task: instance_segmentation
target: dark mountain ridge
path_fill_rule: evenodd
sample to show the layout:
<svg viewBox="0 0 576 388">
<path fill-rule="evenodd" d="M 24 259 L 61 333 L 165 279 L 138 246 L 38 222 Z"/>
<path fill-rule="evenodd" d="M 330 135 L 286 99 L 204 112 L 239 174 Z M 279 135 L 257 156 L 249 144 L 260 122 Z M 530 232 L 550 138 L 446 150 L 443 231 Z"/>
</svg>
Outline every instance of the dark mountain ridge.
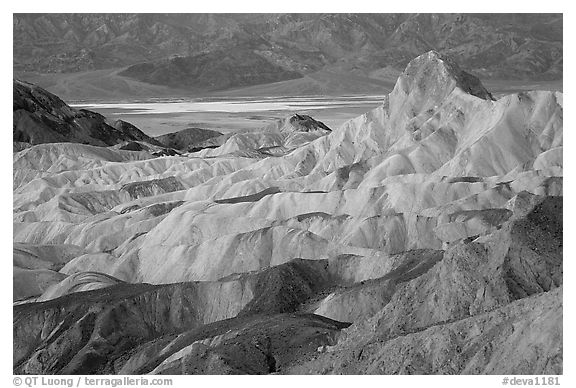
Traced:
<svg viewBox="0 0 576 388">
<path fill-rule="evenodd" d="M 151 138 L 130 123 L 119 120 L 110 124 L 105 117 L 92 111 L 82 109 L 78 110 L 70 107 L 58 97 L 35 85 L 14 79 L 13 84 L 13 142 L 26 143 L 33 145 L 45 143 L 72 142 L 88 144 L 99 146 L 110 146 L 126 141 L 133 141 L 142 140 L 152 144 L 161 145 L 157 141 Z"/>
<path fill-rule="evenodd" d="M 148 83 L 188 89 L 211 90 L 220 90 L 235 87 L 248 86 L 294 79 L 303 77 L 300 73 L 285 69 L 248 50 L 219 50 L 205 53 L 190 57 L 175 57 L 155 62 L 147 62 L 130 66 L 130 67 L 118 74 Z"/>
</svg>

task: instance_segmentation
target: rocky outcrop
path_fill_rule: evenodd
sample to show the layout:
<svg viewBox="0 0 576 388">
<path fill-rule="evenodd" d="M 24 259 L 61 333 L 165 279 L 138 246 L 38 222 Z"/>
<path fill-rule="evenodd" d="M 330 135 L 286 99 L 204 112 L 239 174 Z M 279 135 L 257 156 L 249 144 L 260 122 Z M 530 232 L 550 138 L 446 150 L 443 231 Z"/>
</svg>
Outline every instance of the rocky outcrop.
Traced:
<svg viewBox="0 0 576 388">
<path fill-rule="evenodd" d="M 562 373 L 563 330 L 562 319 L 562 287 L 551 291 L 517 301 L 492 311 L 455 321 L 432 326 L 424 330 L 399 336 L 389 340 L 366 344 L 362 347 L 354 347 L 354 352 L 339 354 L 335 351 L 331 351 L 314 360 L 290 368 L 286 373 L 301 374 L 311 373 L 372 374 L 500 374 L 512 373 L 518 375 L 529 374 L 536 370 L 540 373 L 553 375 Z"/>
<path fill-rule="evenodd" d="M 171 133 L 155 137 L 156 140 L 167 147 L 183 151 L 188 151 L 195 148 L 202 147 L 202 144 L 208 140 L 217 137 L 222 136 L 222 133 L 212 130 L 197 128 L 189 128 L 173 133 Z"/>
<path fill-rule="evenodd" d="M 519 375 L 535 369 L 543 373 L 558 374 L 562 369 L 562 241 L 561 232 L 562 208 L 560 198 L 546 198 L 532 209 L 529 214 L 505 223 L 500 230 L 471 242 L 463 241 L 447 249 L 442 259 L 426 272 L 396 283 L 396 289 L 387 282 L 371 288 L 387 295 L 378 312 L 367 319 L 357 321 L 330 351 L 303 365 L 294 368 L 290 373 L 387 373 L 417 374 L 440 373 L 444 374 L 465 373 L 499 374 L 506 370 Z M 508 355 L 515 350 L 531 348 L 512 357 Z M 363 296 L 373 304 L 378 298 Z M 363 299 L 354 299 L 354 307 Z"/>
<path fill-rule="evenodd" d="M 233 276 L 216 282 L 200 283 L 184 283 L 160 286 L 123 284 L 116 279 L 92 273 L 71 275 L 57 287 L 53 287 L 42 295 L 38 303 L 18 304 L 14 311 L 16 368 L 20 373 L 141 373 L 160 366 L 163 371 L 188 368 L 188 359 L 195 356 L 190 351 L 199 340 L 218 346 L 208 351 L 217 358 L 224 357 L 223 365 L 196 365 L 192 367 L 197 373 L 225 373 L 230 362 L 234 365 L 240 362 L 241 367 L 233 368 L 229 373 L 265 373 L 274 372 L 303 355 L 316 352 L 317 347 L 335 343 L 336 333 L 348 325 L 310 314 L 295 313 L 303 303 L 331 283 L 326 263 L 298 260 L 257 273 Z M 144 356 L 160 344 L 166 346 L 162 352 L 154 357 Z M 263 366 L 259 364 L 261 356 L 265 355 Z M 108 285 L 94 285 L 105 280 Z M 274 367 L 267 366 L 273 359 Z M 261 349 L 260 343 L 268 346 Z"/>
<path fill-rule="evenodd" d="M 193 288 L 178 286 L 155 286 L 143 285 L 119 285 L 98 290 L 68 295 L 55 300 L 34 304 L 15 306 L 14 311 L 15 337 L 14 354 L 14 361 L 16 373 L 82 373 L 87 374 L 107 371 L 113 364 L 113 360 L 124 352 L 156 336 L 178 332 L 185 328 L 198 327 L 200 323 L 195 313 Z"/>
<path fill-rule="evenodd" d="M 314 119 L 309 115 L 294 114 L 256 131 L 228 134 L 213 138 L 195 145 L 190 151 L 198 152 L 202 150 L 198 155 L 205 157 L 221 156 L 226 155 L 241 157 L 259 158 L 259 159 L 271 156 L 282 156 L 301 146 L 308 144 L 321 137 L 329 134 L 333 131 L 323 123 Z"/>
<path fill-rule="evenodd" d="M 316 132 L 320 132 L 326 134 L 330 133 L 332 130 L 323 123 L 314 119 L 310 115 L 295 114 L 287 118 L 279 121 L 266 128 L 272 130 L 277 130 L 284 133 L 304 132 L 305 133 Z"/>
<path fill-rule="evenodd" d="M 119 120 L 110 125 L 102 115 L 86 110 L 77 110 L 70 107 L 58 97 L 37 86 L 18 80 L 13 80 L 13 142 L 26 143 L 33 145 L 48 143 L 74 142 L 101 146 L 113 145 L 123 141 L 140 140 L 156 142 L 132 125 Z"/>
<path fill-rule="evenodd" d="M 164 145 L 161 142 L 155 141 L 155 139 L 149 137 L 142 132 L 142 131 L 132 124 L 122 120 L 116 120 L 108 124 L 116 129 L 121 132 L 127 137 L 132 140 L 139 141 L 144 141 L 149 144 L 154 146 L 160 146 Z"/>
<path fill-rule="evenodd" d="M 119 191 L 124 191 L 128 193 L 132 199 L 136 199 L 144 197 L 153 196 L 170 192 L 183 190 L 184 186 L 174 177 L 169 177 L 165 178 L 147 181 L 142 181 L 126 184 L 121 187 Z"/>
</svg>

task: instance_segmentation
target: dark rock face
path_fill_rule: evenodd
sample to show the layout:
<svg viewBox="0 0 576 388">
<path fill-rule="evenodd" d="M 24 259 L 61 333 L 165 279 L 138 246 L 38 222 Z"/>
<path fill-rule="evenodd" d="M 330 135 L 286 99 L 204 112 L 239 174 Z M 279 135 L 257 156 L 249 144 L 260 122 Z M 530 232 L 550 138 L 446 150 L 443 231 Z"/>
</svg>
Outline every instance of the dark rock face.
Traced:
<svg viewBox="0 0 576 388">
<path fill-rule="evenodd" d="M 330 283 L 326 261 L 297 260 L 259 273 L 234 276 L 220 280 L 221 284 L 238 280 L 252 284 L 254 297 L 235 318 L 202 325 L 206 315 L 217 303 L 213 298 L 205 302 L 201 294 L 202 283 L 185 283 L 156 286 L 145 284 L 120 284 L 99 290 L 76 293 L 45 302 L 15 306 L 14 315 L 15 335 L 15 373 L 51 373 L 74 374 L 116 373 L 143 373 L 151 371 L 169 356 L 197 341 L 206 340 L 216 341 L 217 345 L 198 354 L 193 352 L 178 362 L 163 367 L 163 372 L 207 374 L 238 373 L 265 373 L 276 372 L 284 366 L 315 352 L 319 346 L 334 344 L 339 330 L 350 325 L 310 314 L 296 313 L 300 305 Z M 144 355 L 161 345 L 171 344 L 167 351 L 152 357 Z M 207 355 L 220 361 L 205 363 Z"/>
<path fill-rule="evenodd" d="M 153 145 L 162 146 L 162 143 L 155 141 L 155 139 L 151 138 L 146 135 L 135 126 L 133 124 L 126 122 L 122 120 L 115 120 L 111 125 L 115 128 L 120 131 L 127 136 L 135 140 L 140 140 L 145 141 Z"/>
<path fill-rule="evenodd" d="M 30 143 L 26 142 L 22 142 L 14 141 L 13 144 L 13 152 L 19 152 L 23 150 L 32 146 Z"/>
<path fill-rule="evenodd" d="M 265 272 L 259 277 L 254 289 L 254 297 L 244 308 L 237 316 L 261 314 L 281 313 L 295 311 L 296 308 L 326 288 L 331 282 L 327 272 L 327 263 L 320 261 L 296 260 L 285 265 L 277 266 Z"/>
<path fill-rule="evenodd" d="M 193 348 L 180 360 L 163 366 L 157 374 L 258 374 L 281 373 L 292 364 L 315 355 L 320 348 L 334 344 L 338 331 L 350 325 L 314 315 L 283 314 L 269 316 L 255 316 L 250 319 L 237 318 L 233 320 L 232 334 L 230 340 L 224 340 L 213 347 L 204 347 L 200 346 Z"/>
<path fill-rule="evenodd" d="M 229 204 L 247 202 L 256 202 L 268 195 L 276 194 L 281 192 L 278 188 L 272 187 L 262 191 L 258 193 L 240 197 L 226 198 L 214 200 L 215 203 L 224 204 Z"/>
<path fill-rule="evenodd" d="M 128 142 L 125 144 L 120 146 L 119 148 L 120 150 L 135 151 L 145 151 L 147 150 L 145 146 L 144 147 L 141 143 L 135 142 Z"/>
<path fill-rule="evenodd" d="M 155 137 L 154 139 L 166 147 L 173 148 L 179 150 L 185 151 L 189 149 L 198 147 L 198 145 L 205 141 L 222 135 L 222 133 L 216 131 L 198 128 L 188 128 L 177 132 Z"/>
<path fill-rule="evenodd" d="M 199 323 L 194 304 L 194 288 L 190 286 L 154 286 L 142 284 L 138 285 L 119 285 L 102 290 L 92 291 L 66 296 L 53 301 L 15 307 L 14 312 L 15 333 L 15 372 L 20 373 L 82 373 L 106 373 L 113 368 L 113 360 L 124 352 L 146 341 L 158 336 L 180 331 L 187 328 L 197 327 Z"/>
<path fill-rule="evenodd" d="M 13 80 L 13 141 L 27 143 L 33 145 L 45 143 L 74 142 L 102 146 L 109 146 L 125 141 L 133 140 L 154 141 L 131 124 L 119 121 L 112 126 L 108 124 L 104 116 L 84 109 L 78 110 L 72 108 L 56 96 L 34 85 L 18 80 Z"/>
<path fill-rule="evenodd" d="M 305 132 L 324 131 L 331 132 L 332 130 L 323 123 L 319 121 L 314 119 L 308 115 L 295 114 L 288 119 L 290 126 L 289 128 L 280 128 L 286 131 Z"/>
<path fill-rule="evenodd" d="M 128 193 L 134 199 L 176 191 L 184 190 L 184 187 L 178 179 L 174 177 L 167 177 L 167 178 L 136 182 L 123 185 L 120 190 Z"/>
<path fill-rule="evenodd" d="M 183 88 L 202 90 L 219 90 L 288 80 L 303 77 L 299 72 L 287 70 L 280 66 L 272 63 L 252 50 L 233 49 L 224 51 L 218 51 L 186 57 L 178 57 L 155 62 L 132 65 L 119 74 L 124 76 L 148 83 Z"/>
</svg>

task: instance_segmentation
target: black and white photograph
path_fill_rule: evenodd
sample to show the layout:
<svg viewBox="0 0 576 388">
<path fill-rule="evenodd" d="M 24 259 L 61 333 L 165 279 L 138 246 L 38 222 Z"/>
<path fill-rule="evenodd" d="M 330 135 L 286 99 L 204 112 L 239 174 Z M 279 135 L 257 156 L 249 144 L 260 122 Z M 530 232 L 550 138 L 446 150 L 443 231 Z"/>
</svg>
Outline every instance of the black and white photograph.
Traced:
<svg viewBox="0 0 576 388">
<path fill-rule="evenodd" d="M 13 132 L 12 224 L 4 234 L 12 236 L 12 374 L 5 386 L 93 386 L 176 385 L 169 377 L 179 375 L 381 375 L 369 384 L 385 387 L 385 375 L 496 375 L 486 387 L 513 385 L 564 386 L 563 307 L 563 13 L 506 12 L 460 13 L 390 13 L 382 3 L 377 12 L 277 13 L 244 12 L 178 13 L 78 13 L 12 12 Z M 176 386 L 193 386 L 197 381 L 190 377 Z"/>
</svg>

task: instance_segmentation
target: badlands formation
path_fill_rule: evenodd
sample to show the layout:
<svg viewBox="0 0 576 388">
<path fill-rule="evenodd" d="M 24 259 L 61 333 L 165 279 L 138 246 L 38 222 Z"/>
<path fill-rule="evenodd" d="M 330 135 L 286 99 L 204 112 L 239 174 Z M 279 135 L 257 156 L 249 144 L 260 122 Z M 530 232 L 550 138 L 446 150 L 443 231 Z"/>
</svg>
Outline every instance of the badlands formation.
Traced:
<svg viewBox="0 0 576 388">
<path fill-rule="evenodd" d="M 48 143 L 31 145 L 14 154 L 14 246 L 13 371 L 18 374 L 559 374 L 563 373 L 562 310 L 562 197 L 563 93 L 543 91 L 517 93 L 495 100 L 476 78 L 462 71 L 456 63 L 433 51 L 412 60 L 378 108 L 332 129 L 308 116 L 295 115 L 261 131 L 231 135 L 189 152 L 185 143 L 177 152 L 153 153 L 160 146 L 141 139 L 117 138 L 113 144 Z"/>
</svg>

